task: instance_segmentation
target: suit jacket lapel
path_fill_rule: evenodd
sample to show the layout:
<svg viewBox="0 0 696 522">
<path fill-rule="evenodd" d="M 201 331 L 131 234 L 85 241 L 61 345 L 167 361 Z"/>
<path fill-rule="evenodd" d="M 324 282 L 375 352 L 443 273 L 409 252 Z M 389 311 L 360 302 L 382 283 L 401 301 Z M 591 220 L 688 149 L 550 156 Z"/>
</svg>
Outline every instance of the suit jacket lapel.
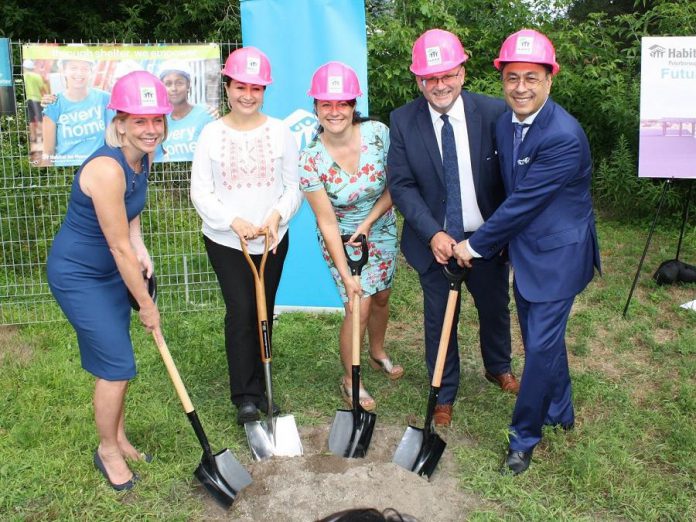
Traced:
<svg viewBox="0 0 696 522">
<path fill-rule="evenodd" d="M 442 169 L 442 159 L 435 134 L 427 102 L 425 98 L 421 97 L 416 120 L 418 129 L 421 134 L 422 138 L 439 179 L 444 187 L 444 175 Z"/>
<path fill-rule="evenodd" d="M 481 157 L 481 147 L 482 141 L 481 137 L 482 129 L 482 119 L 474 99 L 466 91 L 462 91 L 461 95 L 463 99 L 469 146 L 469 152 L 475 190 L 477 195 L 479 192 L 479 186 L 480 178 L 479 173 Z"/>
<path fill-rule="evenodd" d="M 549 97 L 541 110 L 534 120 L 533 123 L 525 135 L 524 139 L 520 145 L 518 153 L 518 158 L 523 159 L 529 155 L 528 150 L 533 142 L 538 131 L 534 131 L 536 127 L 542 129 L 548 125 L 551 120 L 555 105 L 556 104 Z M 514 175 L 516 173 L 517 165 L 512 165 L 512 171 Z M 514 132 L 512 129 L 512 125 L 510 125 L 510 131 L 507 136 L 511 136 Z M 513 181 L 516 181 L 516 175 L 513 177 Z M 510 150 L 512 150 L 512 146 L 510 146 Z"/>
<path fill-rule="evenodd" d="M 498 144 L 498 152 L 502 159 L 502 173 L 507 195 L 511 193 L 513 189 L 513 177 L 514 167 L 512 163 L 513 133 L 513 128 L 511 118 L 511 112 L 507 111 L 504 115 L 505 119 L 504 122 L 502 135 L 497 136 Z"/>
</svg>

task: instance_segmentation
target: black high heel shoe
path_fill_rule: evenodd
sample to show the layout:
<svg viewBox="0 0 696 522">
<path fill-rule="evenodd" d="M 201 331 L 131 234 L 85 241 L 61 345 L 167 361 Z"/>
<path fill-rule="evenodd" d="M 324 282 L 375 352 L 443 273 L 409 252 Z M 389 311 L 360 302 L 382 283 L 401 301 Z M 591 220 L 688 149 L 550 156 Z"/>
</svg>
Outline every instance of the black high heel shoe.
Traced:
<svg viewBox="0 0 696 522">
<path fill-rule="evenodd" d="M 134 472 L 132 478 L 126 482 L 121 484 L 114 484 L 110 479 L 106 469 L 101 458 L 98 453 L 98 450 L 95 450 L 93 459 L 94 465 L 102 474 L 112 488 L 117 491 L 126 491 L 130 490 L 134 487 L 135 483 L 140 477 L 136 474 Z"/>
</svg>

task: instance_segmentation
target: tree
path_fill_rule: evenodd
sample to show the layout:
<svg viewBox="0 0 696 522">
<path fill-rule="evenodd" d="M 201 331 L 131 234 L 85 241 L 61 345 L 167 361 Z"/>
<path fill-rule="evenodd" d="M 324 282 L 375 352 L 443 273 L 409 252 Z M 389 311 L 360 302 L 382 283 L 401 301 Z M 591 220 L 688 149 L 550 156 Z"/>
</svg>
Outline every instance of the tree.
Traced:
<svg viewBox="0 0 696 522">
<path fill-rule="evenodd" d="M 206 40 L 227 41 L 240 39 L 240 20 L 238 3 L 225 0 L 176 1 L 172 0 L 141 0 L 137 2 L 121 0 L 96 0 L 88 2 L 80 0 L 43 0 L 31 3 L 17 0 L 4 0 L 0 5 L 0 35 L 18 40 L 35 41 L 120 41 L 201 41 Z"/>
<path fill-rule="evenodd" d="M 588 19 L 591 13 L 602 13 L 610 17 L 627 14 L 640 13 L 644 13 L 649 9 L 648 2 L 643 0 L 574 0 L 570 5 L 567 12 L 570 19 L 576 21 L 584 21 Z"/>
</svg>

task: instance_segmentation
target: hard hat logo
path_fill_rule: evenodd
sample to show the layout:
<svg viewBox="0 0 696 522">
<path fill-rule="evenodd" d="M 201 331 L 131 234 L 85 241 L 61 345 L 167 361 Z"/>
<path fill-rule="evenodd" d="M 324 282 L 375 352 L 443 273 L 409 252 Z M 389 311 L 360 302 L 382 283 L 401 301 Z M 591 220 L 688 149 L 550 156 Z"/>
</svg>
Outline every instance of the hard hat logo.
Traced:
<svg viewBox="0 0 696 522">
<path fill-rule="evenodd" d="M 525 36 L 521 36 L 517 38 L 516 47 L 516 52 L 519 54 L 532 54 L 533 48 L 533 44 L 534 38 Z"/>
<path fill-rule="evenodd" d="M 248 74 L 259 74 L 261 65 L 259 58 L 254 56 L 247 57 L 246 72 Z"/>
<path fill-rule="evenodd" d="M 156 106 L 157 104 L 156 93 L 154 87 L 141 87 L 140 92 L 140 100 L 142 106 Z"/>
<path fill-rule="evenodd" d="M 442 62 L 442 56 L 440 46 L 430 47 L 426 49 L 426 58 L 428 66 L 440 65 Z"/>
<path fill-rule="evenodd" d="M 343 93 L 343 78 L 340 76 L 329 76 L 328 81 L 328 92 L 334 94 Z"/>
</svg>

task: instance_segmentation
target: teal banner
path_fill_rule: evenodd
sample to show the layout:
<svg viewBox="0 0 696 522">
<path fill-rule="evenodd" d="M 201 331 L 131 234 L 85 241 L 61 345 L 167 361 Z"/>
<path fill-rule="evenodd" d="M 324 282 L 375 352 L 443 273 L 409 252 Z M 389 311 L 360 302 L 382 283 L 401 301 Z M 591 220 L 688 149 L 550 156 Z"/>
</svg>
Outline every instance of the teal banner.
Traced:
<svg viewBox="0 0 696 522">
<path fill-rule="evenodd" d="M 263 110 L 267 114 L 284 120 L 293 132 L 301 149 L 312 139 L 316 124 L 311 98 L 307 94 L 313 73 L 318 67 L 330 61 L 341 61 L 351 66 L 357 72 L 364 95 L 358 99 L 357 109 L 364 115 L 368 114 L 367 97 L 367 45 L 364 0 L 241 0 L 243 44 L 258 47 L 268 56 L 271 63 L 273 82 L 266 91 Z M 276 301 L 278 310 L 301 309 L 305 310 L 343 308 L 338 292 L 321 253 L 316 234 L 316 224 L 313 214 L 306 201 L 290 226 L 290 247 Z"/>
<path fill-rule="evenodd" d="M 14 91 L 11 66 L 9 39 L 5 38 L 0 38 L 0 114 L 14 114 L 16 110 Z"/>
<path fill-rule="evenodd" d="M 9 39 L 5 38 L 0 38 L 0 87 L 5 87 L 12 86 L 12 75 L 10 59 L 9 43 Z"/>
</svg>

